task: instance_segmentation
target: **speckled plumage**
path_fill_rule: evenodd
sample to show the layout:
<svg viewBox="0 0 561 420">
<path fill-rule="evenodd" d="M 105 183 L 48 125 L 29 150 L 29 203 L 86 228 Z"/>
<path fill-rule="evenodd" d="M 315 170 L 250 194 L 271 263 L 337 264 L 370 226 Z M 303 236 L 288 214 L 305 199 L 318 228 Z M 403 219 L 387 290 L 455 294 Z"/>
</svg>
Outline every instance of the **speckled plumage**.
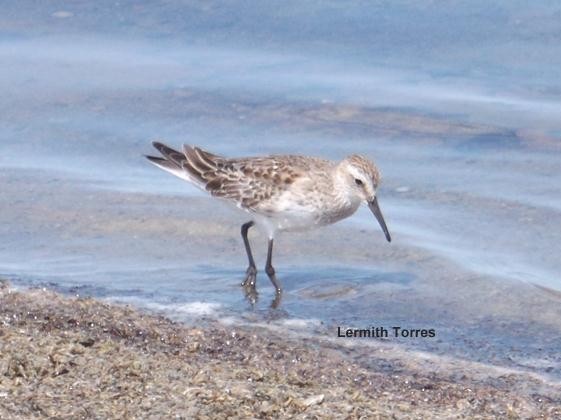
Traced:
<svg viewBox="0 0 561 420">
<path fill-rule="evenodd" d="M 372 182 L 372 186 L 376 189 L 380 181 L 380 173 L 374 164 L 361 155 L 352 155 L 339 164 L 324 159 L 297 155 L 276 155 L 264 157 L 226 158 L 207 152 L 197 147 L 184 145 L 181 153 L 161 143 L 155 142 L 154 145 L 164 158 L 148 157 L 156 165 L 186 180 L 207 191 L 213 196 L 227 200 L 250 213 L 258 224 L 265 228 L 271 237 L 278 231 L 287 230 L 304 230 L 335 222 L 354 213 L 361 202 L 342 188 L 338 180 L 342 168 L 350 167 L 361 173 Z"/>
<path fill-rule="evenodd" d="M 269 248 L 266 271 L 280 294 L 280 290 L 271 264 L 272 242 L 277 231 L 305 230 L 336 222 L 353 214 L 362 202 L 366 202 L 376 217 L 389 242 L 390 236 L 377 202 L 376 191 L 380 183 L 380 172 L 371 161 L 360 155 L 352 155 L 337 163 L 319 158 L 296 155 L 278 155 L 265 157 L 227 158 L 212 154 L 197 147 L 184 145 L 181 152 L 155 141 L 153 146 L 161 153 L 162 157 L 146 156 L 152 163 L 208 192 L 215 197 L 223 199 L 248 212 L 253 220 L 242 227 L 242 235 L 250 263 L 245 285 L 254 285 L 256 272 L 246 232 L 255 223 L 266 231 L 269 237 Z"/>
</svg>

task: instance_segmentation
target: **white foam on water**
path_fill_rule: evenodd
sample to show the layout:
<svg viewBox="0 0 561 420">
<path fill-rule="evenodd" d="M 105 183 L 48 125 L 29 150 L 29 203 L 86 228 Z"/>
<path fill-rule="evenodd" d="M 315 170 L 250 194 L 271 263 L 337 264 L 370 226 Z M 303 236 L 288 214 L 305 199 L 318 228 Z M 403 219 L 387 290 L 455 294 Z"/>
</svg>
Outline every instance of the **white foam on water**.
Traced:
<svg viewBox="0 0 561 420">
<path fill-rule="evenodd" d="M 179 304 L 175 304 L 169 305 L 167 310 L 174 313 L 179 314 L 185 314 L 197 316 L 216 316 L 218 312 L 222 305 L 218 303 L 206 302 L 189 302 L 191 303 Z"/>
<path fill-rule="evenodd" d="M 283 319 L 278 322 L 279 325 L 284 326 L 291 329 L 308 330 L 313 327 L 317 327 L 321 325 L 321 320 L 314 318 L 306 319 L 302 319 L 294 318 L 292 319 Z"/>
<path fill-rule="evenodd" d="M 219 303 L 213 302 L 206 302 L 198 301 L 183 303 L 161 303 L 152 301 L 148 298 L 134 298 L 128 300 L 153 311 L 165 313 L 171 317 L 187 316 L 187 318 L 198 317 L 218 317 L 219 309 L 223 306 Z M 118 298 L 118 302 L 124 299 Z"/>
</svg>

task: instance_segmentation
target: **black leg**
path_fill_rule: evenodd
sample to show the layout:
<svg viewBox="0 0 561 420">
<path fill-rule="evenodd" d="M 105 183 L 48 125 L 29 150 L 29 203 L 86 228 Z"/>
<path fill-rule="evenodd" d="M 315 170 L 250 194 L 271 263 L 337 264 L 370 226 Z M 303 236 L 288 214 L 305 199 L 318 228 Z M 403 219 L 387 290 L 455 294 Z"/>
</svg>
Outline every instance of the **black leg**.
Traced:
<svg viewBox="0 0 561 420">
<path fill-rule="evenodd" d="M 272 304 L 272 308 L 276 308 L 280 302 L 281 297 L 282 293 L 282 290 L 278 281 L 275 275 L 275 271 L 272 265 L 273 239 L 269 239 L 268 246 L 268 251 L 266 265 L 265 269 L 267 274 L 269 277 L 275 288 L 276 294 L 275 298 Z"/>
<path fill-rule="evenodd" d="M 249 265 L 246 272 L 246 278 L 242 284 L 246 288 L 250 287 L 255 289 L 256 277 L 257 271 L 254 259 L 251 250 L 250 244 L 248 238 L 248 231 L 254 224 L 253 220 L 242 225 L 241 229 L 241 233 L 244 243 L 246 251 L 248 257 Z"/>
</svg>

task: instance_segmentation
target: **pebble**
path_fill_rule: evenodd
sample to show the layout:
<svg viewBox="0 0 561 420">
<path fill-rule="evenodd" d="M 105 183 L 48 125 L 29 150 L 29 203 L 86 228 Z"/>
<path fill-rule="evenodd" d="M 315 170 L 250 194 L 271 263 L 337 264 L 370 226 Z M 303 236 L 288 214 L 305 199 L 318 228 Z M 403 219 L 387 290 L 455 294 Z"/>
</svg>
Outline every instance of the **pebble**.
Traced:
<svg viewBox="0 0 561 420">
<path fill-rule="evenodd" d="M 309 397 L 303 401 L 303 405 L 307 407 L 320 404 L 324 401 L 324 394 L 320 394 L 313 396 Z"/>
</svg>

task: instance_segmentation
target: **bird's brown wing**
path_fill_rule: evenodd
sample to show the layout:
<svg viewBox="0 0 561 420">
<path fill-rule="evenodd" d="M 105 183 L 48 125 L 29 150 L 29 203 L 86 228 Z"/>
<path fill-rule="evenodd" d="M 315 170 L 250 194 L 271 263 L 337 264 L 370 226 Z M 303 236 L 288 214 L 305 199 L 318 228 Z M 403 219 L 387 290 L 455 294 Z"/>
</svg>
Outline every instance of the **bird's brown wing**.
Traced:
<svg viewBox="0 0 561 420">
<path fill-rule="evenodd" d="M 280 195 L 299 179 L 306 176 L 307 172 L 315 167 L 329 165 L 328 161 L 292 155 L 227 159 L 192 146 L 184 145 L 182 153 L 158 142 L 154 142 L 154 147 L 162 154 L 163 158 L 146 156 L 156 165 L 194 183 L 214 196 L 232 201 L 239 207 L 251 210 L 255 210 L 270 199 Z"/>
<path fill-rule="evenodd" d="M 256 209 L 275 196 L 279 196 L 285 191 L 299 178 L 306 173 L 300 168 L 293 166 L 290 162 L 299 158 L 295 156 L 272 156 L 271 157 L 230 159 L 218 163 L 216 169 L 203 174 L 208 181 L 205 188 L 214 196 L 232 200 L 240 207 L 252 210 Z"/>
</svg>

